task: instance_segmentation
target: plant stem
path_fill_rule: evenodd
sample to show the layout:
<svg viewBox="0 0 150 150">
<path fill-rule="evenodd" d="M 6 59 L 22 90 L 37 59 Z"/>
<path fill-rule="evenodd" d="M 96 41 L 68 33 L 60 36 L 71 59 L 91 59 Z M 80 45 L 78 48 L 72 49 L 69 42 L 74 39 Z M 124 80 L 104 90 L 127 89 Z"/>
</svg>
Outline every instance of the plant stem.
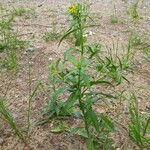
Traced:
<svg viewBox="0 0 150 150">
<path fill-rule="evenodd" d="M 29 53 L 28 67 L 29 71 L 28 69 L 29 84 L 29 96 L 28 105 L 28 109 L 27 122 L 28 123 L 27 126 L 27 131 L 29 132 L 31 124 L 30 122 L 31 110 L 31 63 L 30 65 L 31 61 L 30 55 Z"/>
<path fill-rule="evenodd" d="M 84 107 L 84 103 L 82 101 L 82 94 L 81 79 L 81 75 L 82 63 L 82 59 L 84 52 L 84 44 L 83 33 L 83 29 L 82 25 L 81 20 L 77 20 L 80 22 L 78 22 L 80 31 L 80 43 L 81 41 L 80 46 L 81 51 L 80 62 L 80 67 L 78 69 L 79 74 L 78 75 L 78 85 L 79 97 L 78 101 L 79 100 L 80 109 L 82 112 L 85 125 L 85 128 L 87 132 L 88 137 L 90 138 L 90 134 L 88 125 L 87 121 Z"/>
<path fill-rule="evenodd" d="M 85 128 L 87 132 L 88 137 L 90 137 L 90 134 L 87 121 L 86 118 L 86 116 L 84 108 L 84 103 L 82 101 L 82 96 L 81 92 L 82 94 L 81 87 L 80 82 L 81 84 L 80 80 L 81 74 L 81 69 L 79 69 L 78 82 L 79 98 L 78 100 L 79 100 L 80 109 L 82 112 L 84 120 L 85 126 Z"/>
</svg>

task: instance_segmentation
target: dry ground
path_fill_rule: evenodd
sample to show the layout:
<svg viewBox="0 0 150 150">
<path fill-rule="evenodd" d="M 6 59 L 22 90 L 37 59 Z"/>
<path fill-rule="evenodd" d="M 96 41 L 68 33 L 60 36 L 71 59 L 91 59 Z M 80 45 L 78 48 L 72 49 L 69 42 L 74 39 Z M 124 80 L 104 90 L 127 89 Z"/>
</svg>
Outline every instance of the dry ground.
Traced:
<svg viewBox="0 0 150 150">
<path fill-rule="evenodd" d="M 56 29 L 61 32 L 65 30 L 68 23 L 68 19 L 64 14 L 69 5 L 75 2 L 86 2 L 91 4 L 91 12 L 94 13 L 94 18 L 100 26 L 91 30 L 95 33 L 93 36 L 89 37 L 89 41 L 95 41 L 101 43 L 104 55 L 106 50 L 105 45 L 111 46 L 113 41 L 116 43 L 118 39 L 120 44 L 126 44 L 131 30 L 132 31 L 138 32 L 144 42 L 150 42 L 146 39 L 150 39 L 150 0 L 143 0 L 139 8 L 139 13 L 142 18 L 138 24 L 133 24 L 130 17 L 127 13 L 128 5 L 121 0 L 87 0 L 83 1 L 79 0 L 30 0 L 0 0 L 0 3 L 7 8 L 18 7 L 22 6 L 26 8 L 34 8 L 36 16 L 28 19 L 23 18 L 15 19 L 14 28 L 18 30 L 21 38 L 27 39 L 31 39 L 31 43 L 34 50 L 31 57 L 32 65 L 32 86 L 34 86 L 38 80 L 42 80 L 47 81 L 48 71 L 48 65 L 51 61 L 57 57 L 62 57 L 63 52 L 69 47 L 70 43 L 67 41 L 62 43 L 62 45 L 58 48 L 58 41 L 51 41 L 47 43 L 42 38 L 44 32 L 52 30 L 52 24 L 53 20 L 52 14 L 55 14 L 57 22 Z M 47 101 L 45 93 L 39 91 L 32 104 L 32 124 L 31 134 L 29 142 L 33 150 L 84 150 L 85 146 L 84 141 L 78 137 L 71 137 L 66 134 L 53 134 L 50 132 L 53 122 L 38 127 L 33 124 L 41 117 L 41 111 L 44 105 Z M 19 65 L 21 66 L 17 75 L 14 75 L 9 72 L 2 72 L 0 78 L 0 90 L 3 97 L 7 93 L 6 97 L 7 101 L 7 106 L 12 113 L 19 127 L 24 128 L 26 123 L 26 122 L 28 91 L 28 55 L 23 52 L 19 58 Z M 126 82 L 116 88 L 119 91 L 127 90 L 128 91 L 135 91 L 138 98 L 141 113 L 142 112 L 150 113 L 150 65 L 144 58 L 143 52 L 138 48 L 134 50 L 134 56 L 132 61 L 133 65 L 133 73 L 128 73 L 127 78 L 130 82 L 130 84 L 126 83 Z M 0 129 L 0 150 L 19 150 L 28 149 L 20 142 L 18 138 L 14 137 L 7 124 L 4 124 Z M 118 124 L 117 127 L 117 131 L 113 136 L 115 140 L 114 143 L 121 150 L 132 150 L 136 149 L 135 145 L 128 139 L 128 133 L 124 130 L 122 126 Z M 121 124 L 126 125 L 126 105 L 116 104 L 112 109 L 112 113 L 116 114 L 122 113 L 118 119 Z M 110 16 L 113 12 L 114 8 L 114 3 L 119 20 L 119 24 L 110 24 Z"/>
</svg>

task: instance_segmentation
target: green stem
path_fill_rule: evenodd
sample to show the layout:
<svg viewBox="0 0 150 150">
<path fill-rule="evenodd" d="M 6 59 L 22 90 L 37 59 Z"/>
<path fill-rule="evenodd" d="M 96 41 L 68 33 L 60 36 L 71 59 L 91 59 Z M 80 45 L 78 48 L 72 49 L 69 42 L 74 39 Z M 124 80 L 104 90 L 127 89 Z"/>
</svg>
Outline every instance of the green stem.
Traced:
<svg viewBox="0 0 150 150">
<path fill-rule="evenodd" d="M 28 68 L 29 70 L 28 70 L 28 77 L 29 77 L 29 100 L 28 100 L 28 115 L 27 115 L 27 123 L 29 124 L 27 125 L 27 131 L 29 131 L 31 125 L 31 123 L 30 123 L 30 116 L 31 116 L 31 82 L 33 82 L 31 81 L 31 64 L 30 63 L 31 63 L 31 59 L 29 55 L 29 61 L 28 61 L 28 66 L 30 67 Z M 29 54 L 30 55 L 30 54 Z"/>
<path fill-rule="evenodd" d="M 81 20 L 79 20 L 78 25 L 79 23 L 80 38 L 80 43 L 81 41 L 80 46 L 81 51 L 80 62 L 80 67 L 78 69 L 79 74 L 78 77 L 78 83 L 79 97 L 78 101 L 79 100 L 80 109 L 82 112 L 85 125 L 85 128 L 87 132 L 88 137 L 90 138 L 90 134 L 88 125 L 85 111 L 84 107 L 84 103 L 82 101 L 83 94 L 82 93 L 81 81 L 81 77 L 82 63 L 82 59 L 84 52 L 84 43 L 83 32 L 83 28 L 81 22 Z"/>
<path fill-rule="evenodd" d="M 78 83 L 79 97 L 79 101 L 80 109 L 82 112 L 84 120 L 85 126 L 85 128 L 87 132 L 88 137 L 90 137 L 90 134 L 87 121 L 85 112 L 84 107 L 84 103 L 82 101 L 82 97 L 81 84 L 80 85 L 81 81 L 80 79 L 81 75 L 81 69 L 79 69 Z"/>
</svg>

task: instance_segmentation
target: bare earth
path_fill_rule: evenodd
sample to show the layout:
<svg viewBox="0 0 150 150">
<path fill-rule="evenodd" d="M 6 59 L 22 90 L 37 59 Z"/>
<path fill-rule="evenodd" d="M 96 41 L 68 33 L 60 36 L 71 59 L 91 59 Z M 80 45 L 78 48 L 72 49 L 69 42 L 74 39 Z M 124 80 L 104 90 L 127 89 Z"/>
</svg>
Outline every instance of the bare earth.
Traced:
<svg viewBox="0 0 150 150">
<path fill-rule="evenodd" d="M 133 24 L 130 17 L 127 13 L 128 5 L 121 0 L 71 0 L 0 0 L 0 4 L 7 8 L 18 7 L 22 6 L 26 8 L 33 8 L 35 11 L 36 17 L 32 17 L 27 19 L 23 17 L 15 20 L 14 29 L 17 29 L 21 38 L 30 40 L 34 50 L 31 56 L 32 66 L 32 86 L 34 87 L 38 80 L 48 81 L 48 65 L 51 61 L 57 57 L 62 57 L 64 51 L 69 47 L 70 43 L 67 41 L 63 42 L 59 48 L 58 45 L 58 41 L 51 41 L 47 43 L 42 38 L 44 32 L 52 30 L 52 21 L 53 23 L 52 15 L 55 14 L 57 22 L 56 29 L 61 32 L 66 30 L 69 23 L 68 17 L 64 15 L 69 5 L 76 2 L 85 2 L 91 5 L 91 11 L 94 15 L 95 22 L 101 26 L 92 29 L 90 30 L 96 34 L 88 38 L 90 42 L 95 41 L 101 43 L 103 49 L 102 51 L 105 55 L 106 45 L 111 47 L 113 40 L 115 44 L 119 39 L 119 45 L 123 44 L 126 45 L 131 30 L 137 32 L 141 35 L 143 42 L 150 44 L 150 0 L 144 0 L 140 4 L 138 11 L 142 18 L 138 24 Z M 51 133 L 51 130 L 54 125 L 53 121 L 42 126 L 36 126 L 35 123 L 41 116 L 41 112 L 47 101 L 45 93 L 41 91 L 39 91 L 34 99 L 32 103 L 32 126 L 29 143 L 30 147 L 34 150 L 85 150 L 85 144 L 83 139 L 79 137 L 71 136 L 67 134 L 55 134 Z M 18 125 L 22 130 L 25 128 L 27 117 L 27 110 L 29 90 L 28 87 L 28 55 L 23 52 L 19 58 L 19 65 L 21 66 L 17 75 L 14 75 L 8 72 L 1 73 L 0 78 L 0 92 L 3 97 L 7 92 L 7 106 L 12 113 Z M 150 113 L 150 64 L 145 60 L 143 52 L 138 48 L 134 50 L 134 56 L 132 61 L 133 65 L 133 73 L 128 73 L 127 78 L 130 82 L 130 84 L 125 82 L 116 88 L 119 91 L 127 90 L 128 91 L 133 91 L 136 93 L 139 103 L 141 113 Z M 138 149 L 130 139 L 129 139 L 127 131 L 122 127 L 127 124 L 127 116 L 126 103 L 121 104 L 116 102 L 116 104 L 108 111 L 113 114 L 121 114 L 118 120 L 117 131 L 112 135 L 115 144 L 118 150 L 133 150 Z M 0 119 L 2 123 L 2 128 L 0 125 L 0 150 L 29 150 L 17 137 L 13 135 L 9 126 Z M 114 10 L 114 4 L 115 6 L 119 20 L 119 24 L 110 24 L 110 16 Z M 123 50 L 120 48 L 120 55 Z"/>
</svg>

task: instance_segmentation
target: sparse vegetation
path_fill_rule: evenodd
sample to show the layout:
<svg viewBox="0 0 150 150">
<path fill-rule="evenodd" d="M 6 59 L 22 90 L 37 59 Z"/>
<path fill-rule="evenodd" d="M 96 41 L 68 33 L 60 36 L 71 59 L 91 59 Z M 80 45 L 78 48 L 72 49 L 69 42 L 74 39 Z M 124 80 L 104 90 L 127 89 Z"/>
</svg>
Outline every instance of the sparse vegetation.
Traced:
<svg viewBox="0 0 150 150">
<path fill-rule="evenodd" d="M 150 46 L 146 46 L 148 47 L 144 48 L 144 52 L 146 60 L 149 62 L 150 62 Z"/>
<path fill-rule="evenodd" d="M 26 11 L 27 12 L 25 8 L 21 7 L 19 8 L 14 8 L 12 11 L 12 16 L 16 17 L 14 16 L 20 16 L 20 17 L 24 15 L 25 15 Z"/>
<path fill-rule="evenodd" d="M 35 9 L 31 8 L 33 9 L 28 9 L 23 7 L 19 7 L 17 8 L 13 8 L 11 12 L 10 11 L 10 16 L 14 19 L 16 17 L 24 17 L 26 19 L 32 18 L 37 16 L 36 15 Z"/>
<path fill-rule="evenodd" d="M 128 44 L 129 43 L 131 47 L 132 48 L 139 46 L 141 43 L 141 38 L 139 34 L 134 32 L 130 34 L 132 35 L 129 36 Z"/>
<path fill-rule="evenodd" d="M 54 12 L 53 10 L 52 13 L 52 17 L 51 15 L 52 19 L 52 31 L 49 31 L 48 33 L 48 31 L 44 33 L 43 38 L 46 42 L 52 41 L 56 41 L 60 40 L 61 36 L 62 36 L 60 32 L 58 32 L 57 27 L 57 17 L 55 13 Z"/>
<path fill-rule="evenodd" d="M 129 123 L 129 132 L 131 137 L 134 141 L 135 142 L 142 148 L 149 148 L 150 143 L 150 139 L 148 136 L 147 138 L 147 133 L 149 133 L 150 131 L 150 116 L 141 115 L 139 112 L 138 102 L 134 94 L 131 95 L 131 100 L 129 108 L 130 115 L 131 119 L 131 123 Z"/>
<path fill-rule="evenodd" d="M 118 17 L 114 14 L 110 16 L 110 20 L 112 24 L 114 24 L 118 23 Z"/>
<path fill-rule="evenodd" d="M 68 7 L 67 11 L 60 5 L 47 7 L 48 2 L 44 1 L 36 7 L 28 8 L 23 5 L 19 5 L 14 1 L 11 6 L 4 5 L 0 7 L 0 67 L 1 73 L 0 88 L 1 92 L 0 101 L 0 149 L 55 149 L 62 149 L 77 150 L 81 149 L 94 150 L 105 150 L 138 149 L 149 150 L 150 144 L 150 138 L 149 77 L 150 48 L 147 24 L 149 20 L 147 7 L 144 1 L 142 5 L 139 0 L 123 1 L 126 3 L 118 2 L 111 3 L 108 1 L 87 3 L 75 3 Z M 133 20 L 130 20 L 125 12 L 125 8 L 129 8 L 129 14 Z M 139 24 L 135 24 L 140 18 L 140 14 L 144 16 L 141 20 Z M 114 5 L 114 10 L 112 14 L 109 10 Z M 63 6 L 68 5 L 66 1 L 62 2 Z M 140 13 L 143 11 L 142 7 L 143 5 L 145 13 Z M 34 3 L 29 1 L 27 5 Z M 107 9 L 109 12 L 102 12 Z M 11 135 L 12 130 L 15 136 Z M 119 23 L 122 18 L 122 24 Z M 134 94 L 130 91 L 136 91 Z M 103 8 L 103 3 L 106 4 Z M 112 24 L 108 23 L 109 20 Z M 146 58 L 146 62 L 143 58 Z"/>
<path fill-rule="evenodd" d="M 60 34 L 53 31 L 54 32 L 45 32 L 43 36 L 43 39 L 47 42 L 52 41 L 56 41 L 60 39 L 61 35 Z"/>
<path fill-rule="evenodd" d="M 7 110 L 5 104 L 4 106 L 4 101 L 1 97 L 0 99 L 0 119 L 2 116 L 2 120 L 3 119 L 7 122 L 8 122 L 12 129 L 13 131 L 14 129 L 15 134 L 20 138 L 22 142 L 26 143 L 26 141 L 23 135 L 17 126 L 15 121 L 11 113 Z"/>
<path fill-rule="evenodd" d="M 0 62 L 1 62 L 0 66 L 1 70 L 2 68 L 6 68 L 11 70 L 14 69 L 12 70 L 17 70 L 18 65 L 17 60 L 17 50 L 19 53 L 19 50 L 23 48 L 25 44 L 25 42 L 24 41 L 19 39 L 17 33 L 13 32 L 12 29 L 13 20 L 12 17 L 9 16 L 5 18 L 2 17 L 0 21 L 0 31 L 1 35 L 0 44 L 0 52 L 4 54 L 4 56 L 2 60 Z"/>
<path fill-rule="evenodd" d="M 115 5 L 114 7 L 114 11 L 112 15 L 110 17 L 110 22 L 113 24 L 115 24 L 119 22 L 116 10 Z"/>
<path fill-rule="evenodd" d="M 96 148 L 94 142 L 101 142 L 103 149 L 105 146 L 105 139 L 108 143 L 107 137 L 108 132 L 109 134 L 109 129 L 113 130 L 113 124 L 111 120 L 108 116 L 104 115 L 102 116 L 97 114 L 92 108 L 101 95 L 104 96 L 111 95 L 100 92 L 92 91 L 92 87 L 97 85 L 104 84 L 109 85 L 110 83 L 104 79 L 100 77 L 95 77 L 89 74 L 86 70 L 91 69 L 89 64 L 92 64 L 93 59 L 97 56 L 99 51 L 99 47 L 95 46 L 91 48 L 89 45 L 86 45 L 86 40 L 84 36 L 85 31 L 87 24 L 87 20 L 89 15 L 87 5 L 76 4 L 69 7 L 69 13 L 72 17 L 72 21 L 70 29 L 63 36 L 60 41 L 61 42 L 68 36 L 71 34 L 75 35 L 75 47 L 70 48 L 65 52 L 63 61 L 56 61 L 56 64 L 52 65 L 50 74 L 52 77 L 51 82 L 52 80 L 52 85 L 55 85 L 55 87 L 51 98 L 50 98 L 48 106 L 46 108 L 46 120 L 54 117 L 64 116 L 70 116 L 75 113 L 76 109 L 80 109 L 79 113 L 84 123 L 84 128 L 82 129 L 87 136 L 87 149 L 91 150 Z M 59 101 L 58 97 L 63 93 L 66 93 L 68 96 L 64 102 Z M 66 63 L 72 64 L 72 68 L 65 68 Z M 72 54 L 78 52 L 80 57 L 78 58 Z M 89 54 L 89 59 L 86 58 L 86 53 Z M 60 63 L 62 65 L 63 71 L 60 67 Z M 96 67 L 93 63 L 93 69 Z M 59 81 L 58 86 L 55 84 Z M 99 140 L 103 137 L 103 141 Z M 103 122 L 105 125 L 107 126 L 103 126 Z M 42 124 L 43 122 L 45 120 L 42 120 Z M 104 133 L 101 131 L 105 131 Z"/>
<path fill-rule="evenodd" d="M 130 9 L 130 11 L 129 12 L 133 20 L 135 21 L 139 20 L 140 16 L 139 18 L 138 8 L 139 0 L 132 0 L 131 4 L 132 2 Z"/>
</svg>

